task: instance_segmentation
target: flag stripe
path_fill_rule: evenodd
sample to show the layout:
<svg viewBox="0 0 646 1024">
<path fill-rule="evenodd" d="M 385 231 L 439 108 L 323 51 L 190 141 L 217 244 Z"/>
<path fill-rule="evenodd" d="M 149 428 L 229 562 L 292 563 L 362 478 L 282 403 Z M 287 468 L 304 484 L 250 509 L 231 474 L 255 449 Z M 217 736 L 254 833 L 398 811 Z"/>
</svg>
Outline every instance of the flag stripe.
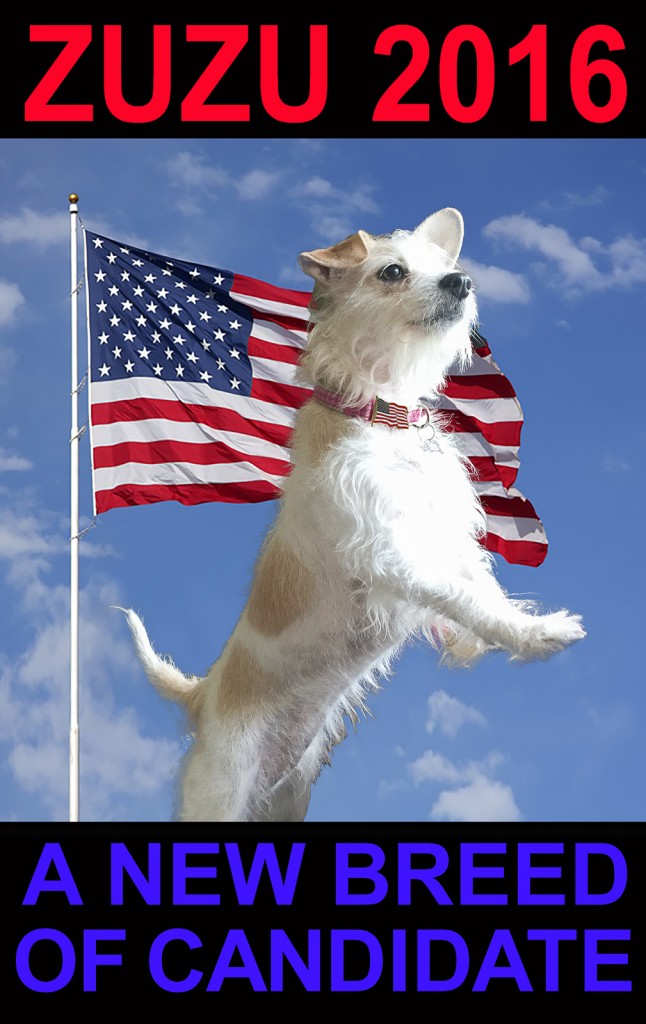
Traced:
<svg viewBox="0 0 646 1024">
<path fill-rule="evenodd" d="M 289 470 L 290 464 L 284 460 L 245 453 L 236 450 L 234 445 L 223 442 L 213 441 L 209 444 L 194 444 L 170 440 L 148 441 L 141 442 L 124 442 L 102 447 L 94 447 L 94 466 L 95 470 L 135 463 L 139 465 L 168 463 L 189 464 L 199 467 L 231 462 L 232 453 L 235 459 L 246 459 L 265 474 L 269 475 L 284 476 Z"/>
<path fill-rule="evenodd" d="M 260 479 L 221 483 L 170 485 L 159 484 L 143 485 L 139 483 L 132 485 L 121 485 L 104 490 L 96 489 L 96 510 L 98 514 L 114 508 L 150 504 L 167 501 L 176 501 L 186 506 L 196 505 L 216 501 L 235 503 L 254 503 L 277 498 L 279 494 L 278 487 L 265 480 Z"/>
<path fill-rule="evenodd" d="M 443 426 L 449 431 L 459 433 L 480 433 L 487 441 L 499 446 L 510 446 L 516 449 L 520 446 L 520 439 L 522 422 L 485 422 L 476 417 L 475 410 L 472 409 L 470 415 L 466 410 L 453 407 L 446 410 L 447 414 L 443 419 Z M 443 411 L 447 408 L 442 404 Z"/>
<path fill-rule="evenodd" d="M 499 374 L 492 373 L 479 375 L 459 376 L 451 375 L 447 380 L 444 391 L 449 399 L 469 399 L 473 400 L 507 398 L 515 398 L 515 392 L 510 382 Z"/>
<path fill-rule="evenodd" d="M 275 499 L 291 466 L 290 438 L 296 412 L 312 393 L 297 382 L 297 363 L 307 343 L 309 292 L 286 289 L 246 276 L 149 253 L 85 230 L 88 318 L 90 433 L 93 467 L 93 491 L 96 511 L 172 500 L 187 505 L 213 501 L 252 502 Z M 486 546 L 512 562 L 538 566 L 547 552 L 545 533 L 533 507 L 515 488 L 523 414 L 512 386 L 495 362 L 485 338 L 474 355 L 470 366 L 451 372 L 439 404 L 444 423 L 469 461 L 487 519 Z M 392 426 L 408 426 L 406 411 L 385 402 L 375 418 Z"/>
<path fill-rule="evenodd" d="M 264 457 L 285 460 L 285 444 L 289 438 L 289 431 L 283 434 L 282 444 L 270 441 L 254 432 L 241 433 L 233 430 L 215 429 L 204 423 L 168 421 L 161 424 L 143 419 L 100 424 L 94 427 L 94 453 L 123 443 L 142 444 L 153 442 L 161 436 L 166 440 L 188 445 L 201 445 L 207 450 L 212 443 L 226 444 L 237 452 L 250 456 L 256 454 Z"/>
<path fill-rule="evenodd" d="M 269 403 L 273 402 L 285 406 L 290 407 L 294 410 L 300 408 L 311 395 L 311 391 L 305 388 L 263 379 L 259 377 L 254 378 L 252 389 L 252 398 L 258 400 Z"/>
<path fill-rule="evenodd" d="M 507 423 L 517 421 L 522 424 L 522 414 L 517 400 L 510 398 L 488 398 L 484 397 L 476 399 L 460 397 L 459 409 L 464 416 L 478 424 L 496 425 L 503 421 Z M 443 394 L 440 400 L 439 407 L 443 409 L 453 410 L 458 405 L 449 395 Z"/>
<path fill-rule="evenodd" d="M 128 463 L 96 469 L 95 474 L 98 490 L 112 489 L 125 485 L 135 485 L 148 486 L 160 483 L 166 486 L 175 486 L 180 483 L 191 485 L 210 483 L 215 484 L 264 480 L 272 484 L 276 490 L 280 487 L 285 474 L 279 473 L 275 474 L 267 473 L 251 462 L 241 460 L 236 462 L 217 462 L 207 465 L 175 461 L 171 463 Z"/>
</svg>

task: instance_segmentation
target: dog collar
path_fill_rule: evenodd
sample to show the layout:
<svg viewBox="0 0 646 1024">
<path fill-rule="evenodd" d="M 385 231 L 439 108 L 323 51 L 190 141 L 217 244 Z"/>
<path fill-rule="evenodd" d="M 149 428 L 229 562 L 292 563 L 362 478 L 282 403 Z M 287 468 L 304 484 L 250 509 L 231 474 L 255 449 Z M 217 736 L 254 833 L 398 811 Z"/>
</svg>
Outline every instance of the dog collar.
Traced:
<svg viewBox="0 0 646 1024">
<path fill-rule="evenodd" d="M 372 424 L 379 423 L 400 429 L 408 429 L 411 424 L 419 428 L 426 426 L 430 423 L 430 414 L 427 406 L 419 406 L 409 411 L 407 406 L 387 401 L 378 396 L 363 405 L 347 405 L 342 395 L 324 388 L 316 384 L 312 397 L 322 404 L 344 413 L 348 417 L 361 419 Z"/>
</svg>

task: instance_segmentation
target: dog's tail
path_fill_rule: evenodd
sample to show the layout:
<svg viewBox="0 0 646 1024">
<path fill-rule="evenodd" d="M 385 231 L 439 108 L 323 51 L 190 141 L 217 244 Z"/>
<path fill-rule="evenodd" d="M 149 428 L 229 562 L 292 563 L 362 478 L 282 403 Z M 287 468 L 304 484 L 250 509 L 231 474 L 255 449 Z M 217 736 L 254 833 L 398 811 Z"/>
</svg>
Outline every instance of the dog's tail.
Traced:
<svg viewBox="0 0 646 1024">
<path fill-rule="evenodd" d="M 162 696 L 183 703 L 189 703 L 197 685 L 201 681 L 200 677 L 184 675 L 174 664 L 168 656 L 161 656 L 156 653 L 149 639 L 142 621 L 134 611 L 117 606 L 113 606 L 118 610 L 123 611 L 132 634 L 137 654 L 149 679 Z"/>
</svg>

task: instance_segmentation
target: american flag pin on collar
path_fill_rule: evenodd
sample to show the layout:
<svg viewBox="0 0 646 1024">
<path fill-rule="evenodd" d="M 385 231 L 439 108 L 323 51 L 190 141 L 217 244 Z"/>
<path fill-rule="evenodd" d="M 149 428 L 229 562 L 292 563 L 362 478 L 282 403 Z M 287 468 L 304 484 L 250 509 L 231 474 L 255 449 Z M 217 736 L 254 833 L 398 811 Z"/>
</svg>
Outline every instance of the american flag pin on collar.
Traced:
<svg viewBox="0 0 646 1024">
<path fill-rule="evenodd" d="M 375 396 L 371 420 L 372 426 L 376 423 L 382 423 L 392 427 L 396 427 L 400 429 L 409 429 L 408 410 L 406 406 L 386 401 L 378 396 Z"/>
</svg>

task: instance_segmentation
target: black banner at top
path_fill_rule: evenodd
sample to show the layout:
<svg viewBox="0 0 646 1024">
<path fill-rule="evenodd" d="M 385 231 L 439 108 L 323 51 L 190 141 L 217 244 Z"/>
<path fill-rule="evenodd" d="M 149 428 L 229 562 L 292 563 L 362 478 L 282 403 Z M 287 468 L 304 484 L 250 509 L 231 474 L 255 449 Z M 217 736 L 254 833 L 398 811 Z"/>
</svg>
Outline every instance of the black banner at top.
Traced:
<svg viewBox="0 0 646 1024">
<path fill-rule="evenodd" d="M 3 116 L 6 137 L 404 137 L 408 138 L 559 137 L 606 138 L 642 137 L 645 92 L 643 13 L 609 8 L 603 17 L 583 6 L 575 12 L 548 16 L 525 6 L 505 17 L 485 7 L 464 10 L 461 5 L 432 5 L 376 14 L 304 8 L 296 18 L 268 8 L 262 18 L 246 9 L 212 9 L 208 22 L 202 9 L 185 5 L 171 23 L 160 13 L 125 15 L 111 7 L 99 20 L 89 14 L 9 16 L 3 37 L 10 60 L 1 62 Z"/>
</svg>

